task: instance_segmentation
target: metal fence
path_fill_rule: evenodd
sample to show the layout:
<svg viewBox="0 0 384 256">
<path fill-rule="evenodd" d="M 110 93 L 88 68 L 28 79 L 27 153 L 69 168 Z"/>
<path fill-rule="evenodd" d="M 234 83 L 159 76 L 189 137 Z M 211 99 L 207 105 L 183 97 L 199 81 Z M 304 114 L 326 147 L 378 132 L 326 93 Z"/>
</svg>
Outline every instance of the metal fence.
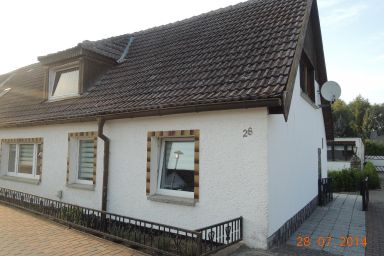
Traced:
<svg viewBox="0 0 384 256">
<path fill-rule="evenodd" d="M 332 179 L 330 178 L 321 178 L 319 179 L 318 180 L 318 195 L 319 205 L 322 206 L 326 205 L 329 202 L 333 200 L 332 183 Z"/>
<path fill-rule="evenodd" d="M 66 203 L 0 187 L 0 201 L 50 218 L 73 227 L 79 229 L 117 241 L 125 242 L 127 244 L 136 246 L 167 255 L 207 255 L 217 251 L 242 240 L 242 217 L 231 220 L 197 230 L 190 230 L 138 219 L 79 206 Z"/>
<path fill-rule="evenodd" d="M 360 187 L 360 193 L 362 197 L 362 207 L 363 211 L 367 211 L 368 210 L 369 196 L 369 190 L 368 181 L 368 177 L 367 177 L 361 182 Z"/>
</svg>

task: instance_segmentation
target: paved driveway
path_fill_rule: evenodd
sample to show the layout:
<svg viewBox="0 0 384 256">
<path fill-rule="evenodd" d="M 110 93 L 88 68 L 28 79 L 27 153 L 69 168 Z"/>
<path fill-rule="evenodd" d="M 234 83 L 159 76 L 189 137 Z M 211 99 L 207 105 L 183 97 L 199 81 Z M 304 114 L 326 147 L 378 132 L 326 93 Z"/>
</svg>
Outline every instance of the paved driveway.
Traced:
<svg viewBox="0 0 384 256">
<path fill-rule="evenodd" d="M 8 207 L 0 204 L 0 256 L 20 256 L 24 255 L 29 256 L 46 256 L 74 255 L 81 256 L 90 255 L 94 256 L 107 255 L 132 256 L 141 256 L 146 255 L 124 246 L 75 230 L 53 222 L 45 220 L 41 218 L 23 211 Z"/>
<path fill-rule="evenodd" d="M 362 197 L 358 194 L 340 194 L 334 193 L 334 200 L 324 207 L 318 207 L 308 220 L 307 219 L 292 236 L 288 243 L 293 246 L 306 247 L 316 250 L 324 251 L 334 255 L 355 256 L 365 256 L 366 238 L 365 213 L 362 209 Z M 307 244 L 305 241 L 307 238 Z"/>
</svg>

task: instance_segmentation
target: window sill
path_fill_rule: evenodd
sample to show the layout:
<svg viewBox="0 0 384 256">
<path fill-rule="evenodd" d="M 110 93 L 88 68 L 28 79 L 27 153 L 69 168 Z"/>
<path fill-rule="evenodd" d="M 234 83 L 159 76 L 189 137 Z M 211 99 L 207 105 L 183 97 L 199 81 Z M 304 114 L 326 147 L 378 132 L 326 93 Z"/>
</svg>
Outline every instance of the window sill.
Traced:
<svg viewBox="0 0 384 256">
<path fill-rule="evenodd" d="M 70 188 L 85 190 L 94 191 L 95 189 L 95 185 L 91 184 L 82 184 L 76 183 L 72 183 L 70 184 L 66 184 L 67 187 Z"/>
<path fill-rule="evenodd" d="M 312 100 L 307 94 L 302 91 L 300 93 L 302 98 L 306 101 L 315 109 L 319 109 L 319 108 Z"/>
<path fill-rule="evenodd" d="M 38 179 L 29 178 L 13 176 L 5 175 L 1 176 L 0 175 L 0 179 L 12 181 L 25 183 L 37 185 L 40 184 L 40 180 Z"/>
<path fill-rule="evenodd" d="M 157 194 L 148 196 L 147 195 L 147 199 L 153 201 L 157 202 L 174 204 L 188 206 L 195 206 L 196 202 L 196 200 L 192 198 L 187 198 L 172 196 L 162 195 Z"/>
</svg>

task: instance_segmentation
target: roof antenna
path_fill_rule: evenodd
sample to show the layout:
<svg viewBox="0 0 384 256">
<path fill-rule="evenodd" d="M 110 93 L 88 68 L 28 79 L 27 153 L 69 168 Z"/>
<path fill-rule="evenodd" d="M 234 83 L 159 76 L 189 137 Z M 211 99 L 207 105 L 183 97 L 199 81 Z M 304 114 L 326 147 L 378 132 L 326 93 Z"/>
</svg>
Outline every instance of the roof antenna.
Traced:
<svg viewBox="0 0 384 256">
<path fill-rule="evenodd" d="M 134 39 L 134 38 L 132 35 L 129 39 L 128 43 L 121 56 L 117 61 L 117 63 L 121 63 L 127 60 L 126 57 L 128 53 L 130 47 Z"/>
</svg>

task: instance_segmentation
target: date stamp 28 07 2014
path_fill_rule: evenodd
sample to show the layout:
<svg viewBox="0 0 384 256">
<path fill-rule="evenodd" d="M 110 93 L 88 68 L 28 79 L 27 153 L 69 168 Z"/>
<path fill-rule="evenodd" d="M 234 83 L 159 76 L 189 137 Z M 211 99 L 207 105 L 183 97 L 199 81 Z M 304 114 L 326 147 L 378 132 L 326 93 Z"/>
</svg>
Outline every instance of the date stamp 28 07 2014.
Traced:
<svg viewBox="0 0 384 256">
<path fill-rule="evenodd" d="M 339 236 L 341 237 L 323 236 L 314 237 L 306 236 L 300 236 L 300 235 L 296 237 L 296 246 L 299 247 L 309 247 L 307 248 L 314 247 L 322 248 L 327 247 L 333 245 L 341 247 L 364 247 L 364 249 L 367 245 L 367 240 L 365 236 L 360 237 L 356 236 Z"/>
</svg>

